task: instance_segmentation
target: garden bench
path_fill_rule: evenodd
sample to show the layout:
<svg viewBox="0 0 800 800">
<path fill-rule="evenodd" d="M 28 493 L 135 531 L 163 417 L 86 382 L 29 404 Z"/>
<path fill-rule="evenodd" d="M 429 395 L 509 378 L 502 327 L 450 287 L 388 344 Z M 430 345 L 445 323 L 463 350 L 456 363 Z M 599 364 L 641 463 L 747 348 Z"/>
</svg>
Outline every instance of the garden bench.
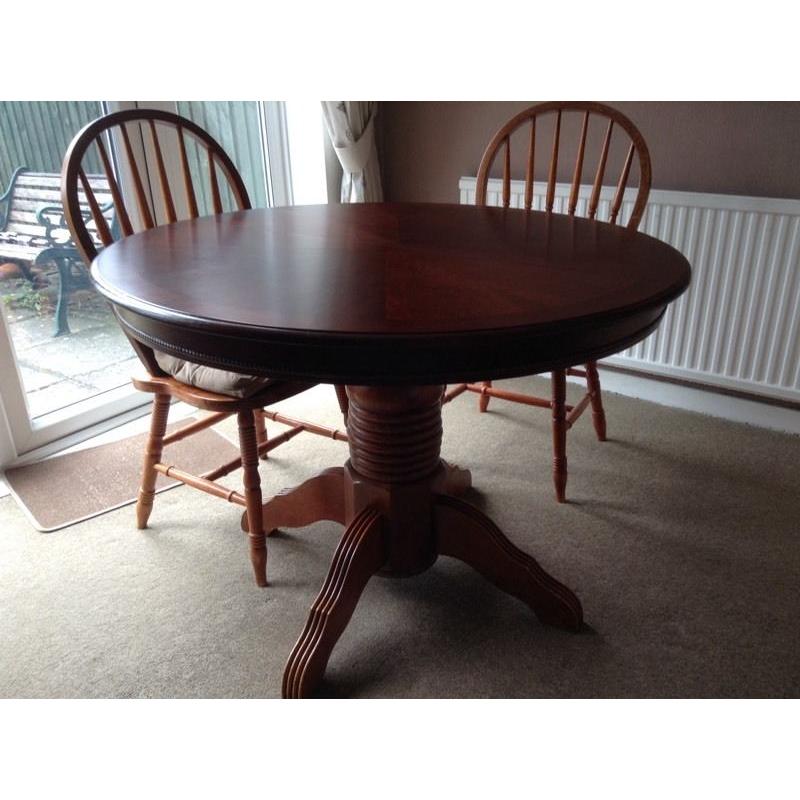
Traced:
<svg viewBox="0 0 800 800">
<path fill-rule="evenodd" d="M 71 238 L 64 216 L 60 192 L 61 176 L 57 173 L 36 172 L 20 166 L 13 172 L 8 188 L 0 198 L 0 263 L 9 262 L 16 264 L 24 276 L 34 284 L 34 275 L 30 267 L 56 265 L 60 280 L 55 322 L 55 336 L 70 333 L 67 317 L 68 297 L 72 289 L 90 284 L 83 262 Z M 113 202 L 105 175 L 87 176 L 104 213 L 113 229 Z M 87 220 L 91 220 L 91 214 L 84 196 L 81 192 L 81 205 Z M 88 225 L 94 232 L 94 222 Z"/>
</svg>

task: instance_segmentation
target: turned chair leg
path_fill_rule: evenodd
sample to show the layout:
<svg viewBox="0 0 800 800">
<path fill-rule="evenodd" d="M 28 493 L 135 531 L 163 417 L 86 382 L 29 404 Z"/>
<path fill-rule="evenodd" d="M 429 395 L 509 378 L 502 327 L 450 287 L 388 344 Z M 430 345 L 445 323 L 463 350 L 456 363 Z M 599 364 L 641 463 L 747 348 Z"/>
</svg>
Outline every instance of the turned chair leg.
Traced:
<svg viewBox="0 0 800 800">
<path fill-rule="evenodd" d="M 479 394 L 478 401 L 479 411 L 482 413 L 487 411 L 488 409 L 490 399 L 490 395 L 486 394 Z M 481 386 L 488 388 L 492 387 L 492 381 L 482 381 Z"/>
<path fill-rule="evenodd" d="M 597 437 L 599 441 L 606 441 L 606 420 L 603 405 L 599 377 L 597 369 L 596 362 L 592 361 L 585 365 L 587 380 L 587 386 L 590 396 L 592 411 L 593 422 Z"/>
<path fill-rule="evenodd" d="M 158 474 L 155 469 L 155 465 L 161 461 L 164 435 L 166 430 L 170 405 L 170 399 L 169 395 L 154 394 L 149 436 L 145 449 L 142 477 L 136 507 L 137 528 L 145 530 L 153 507 L 156 481 Z"/>
<path fill-rule="evenodd" d="M 565 494 L 567 479 L 567 466 L 566 443 L 567 428 L 566 417 L 566 370 L 558 370 L 553 372 L 551 377 L 552 391 L 553 455 L 553 477 L 558 503 L 565 503 Z"/>
<path fill-rule="evenodd" d="M 238 424 L 243 473 L 243 481 L 246 504 L 251 561 L 258 586 L 263 587 L 267 586 L 266 570 L 267 562 L 267 553 L 266 538 L 262 515 L 262 497 L 258 467 L 257 438 L 255 416 L 251 410 L 238 411 Z"/>
<path fill-rule="evenodd" d="M 255 431 L 257 444 L 260 446 L 268 441 L 268 435 L 266 425 L 265 416 L 261 409 L 254 409 L 253 413 L 254 417 Z M 263 460 L 268 460 L 268 452 L 265 452 L 259 456 Z"/>
</svg>

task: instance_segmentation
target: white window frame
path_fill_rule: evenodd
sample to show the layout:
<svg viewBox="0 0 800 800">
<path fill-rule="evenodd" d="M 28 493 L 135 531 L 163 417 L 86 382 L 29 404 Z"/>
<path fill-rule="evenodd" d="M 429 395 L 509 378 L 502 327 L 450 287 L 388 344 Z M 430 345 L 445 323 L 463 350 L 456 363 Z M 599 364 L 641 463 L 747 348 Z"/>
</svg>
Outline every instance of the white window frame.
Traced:
<svg viewBox="0 0 800 800">
<path fill-rule="evenodd" d="M 262 132 L 262 143 L 267 144 L 263 149 L 265 160 L 265 173 L 267 181 L 267 191 L 270 207 L 288 206 L 294 204 L 289 142 L 285 106 L 283 102 L 265 101 L 259 103 L 259 115 Z"/>
</svg>

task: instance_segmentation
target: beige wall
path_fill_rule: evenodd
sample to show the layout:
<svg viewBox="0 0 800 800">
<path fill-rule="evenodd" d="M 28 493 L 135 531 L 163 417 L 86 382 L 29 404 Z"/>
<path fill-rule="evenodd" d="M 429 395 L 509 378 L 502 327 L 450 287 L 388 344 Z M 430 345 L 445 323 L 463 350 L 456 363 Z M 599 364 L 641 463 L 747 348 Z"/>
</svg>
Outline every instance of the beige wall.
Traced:
<svg viewBox="0 0 800 800">
<path fill-rule="evenodd" d="M 607 101 L 628 115 L 642 132 L 649 146 L 653 167 L 653 188 L 774 197 L 800 198 L 800 102 L 621 102 Z M 458 202 L 458 177 L 475 174 L 482 152 L 492 135 L 508 118 L 537 101 L 513 102 L 382 102 L 379 117 L 379 143 L 386 200 L 404 201 Z"/>
</svg>

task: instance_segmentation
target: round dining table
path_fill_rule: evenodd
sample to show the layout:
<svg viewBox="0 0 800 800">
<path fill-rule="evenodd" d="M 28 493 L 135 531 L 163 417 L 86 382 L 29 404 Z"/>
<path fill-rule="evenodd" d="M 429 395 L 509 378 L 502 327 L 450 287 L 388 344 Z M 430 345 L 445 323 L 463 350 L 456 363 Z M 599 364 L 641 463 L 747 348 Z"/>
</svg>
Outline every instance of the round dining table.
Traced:
<svg viewBox="0 0 800 800">
<path fill-rule="evenodd" d="M 442 204 L 382 203 L 251 209 L 165 225 L 121 239 L 101 252 L 92 265 L 92 276 L 128 335 L 151 347 L 191 361 L 243 373 L 345 386 L 349 403 L 345 419 L 350 459 L 264 502 L 265 530 L 303 526 L 324 518 L 346 526 L 326 578 L 285 666 L 283 697 L 309 697 L 321 681 L 331 653 L 371 576 L 408 577 L 428 569 L 441 555 L 466 562 L 502 590 L 527 604 L 542 623 L 579 631 L 583 624 L 582 606 L 575 594 L 508 539 L 489 517 L 461 497 L 470 484 L 470 473 L 441 459 L 443 396 L 447 383 L 515 377 L 569 367 L 614 354 L 640 341 L 656 328 L 667 307 L 690 283 L 690 265 L 678 251 L 655 238 L 618 226 L 570 216 L 511 209 Z"/>
</svg>

